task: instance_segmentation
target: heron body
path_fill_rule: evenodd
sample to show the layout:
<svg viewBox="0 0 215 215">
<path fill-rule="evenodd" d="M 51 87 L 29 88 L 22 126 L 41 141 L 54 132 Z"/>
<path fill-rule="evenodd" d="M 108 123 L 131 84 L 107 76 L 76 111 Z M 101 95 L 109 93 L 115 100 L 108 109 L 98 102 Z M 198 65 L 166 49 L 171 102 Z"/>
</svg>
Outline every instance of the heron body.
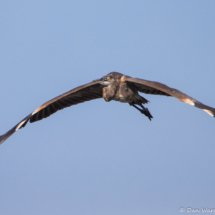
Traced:
<svg viewBox="0 0 215 215">
<path fill-rule="evenodd" d="M 120 73 L 112 72 L 113 73 L 109 73 L 107 77 L 104 77 L 101 79 L 95 81 L 101 82 L 103 79 L 107 79 L 109 81 L 108 85 L 103 88 L 103 98 L 108 102 L 112 100 L 117 101 L 124 103 L 128 103 L 132 106 L 136 108 L 138 110 L 143 114 L 145 114 L 151 121 L 152 116 L 148 109 L 142 105 L 149 102 L 144 98 L 139 95 L 138 92 L 137 88 L 135 86 L 124 81 L 127 78 L 131 78 L 128 76 L 126 76 Z M 138 107 L 135 105 L 140 105 L 141 109 Z M 104 85 L 108 84 L 105 81 Z"/>
<path fill-rule="evenodd" d="M 21 128 L 25 127 L 28 122 L 32 123 L 43 119 L 48 117 L 58 111 L 64 108 L 81 103 L 92 100 L 96 99 L 103 98 L 108 102 L 112 100 L 117 101 L 123 103 L 127 103 L 132 106 L 146 116 L 151 120 L 153 118 L 151 114 L 148 109 L 143 106 L 143 104 L 147 104 L 148 100 L 138 94 L 140 93 L 151 94 L 153 95 L 170 96 L 174 97 L 183 102 L 201 109 L 210 115 L 215 117 L 215 109 L 206 105 L 202 103 L 182 92 L 176 89 L 168 87 L 168 86 L 158 82 L 150 81 L 142 79 L 134 78 L 122 74 L 117 72 L 112 72 L 107 75 L 101 78 L 87 84 L 80 86 L 50 100 L 39 107 L 2 136 L 0 136 L 0 145 L 16 131 Z"/>
<path fill-rule="evenodd" d="M 131 103 L 135 98 L 135 96 L 138 96 L 138 90 L 132 87 L 129 87 L 127 83 L 125 82 L 121 82 L 122 74 L 118 73 L 114 72 L 116 73 L 109 73 L 110 81 L 109 85 L 104 87 L 103 90 L 103 98 L 108 102 L 112 100 L 117 101 L 124 103 Z"/>
</svg>

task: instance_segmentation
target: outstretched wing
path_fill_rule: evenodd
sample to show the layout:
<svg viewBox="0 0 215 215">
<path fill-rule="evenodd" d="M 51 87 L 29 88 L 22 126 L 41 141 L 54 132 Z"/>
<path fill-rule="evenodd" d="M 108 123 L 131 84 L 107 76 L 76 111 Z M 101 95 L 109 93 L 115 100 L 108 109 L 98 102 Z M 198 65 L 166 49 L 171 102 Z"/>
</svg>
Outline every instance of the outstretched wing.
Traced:
<svg viewBox="0 0 215 215">
<path fill-rule="evenodd" d="M 0 136 L 0 145 L 17 130 L 23 127 L 27 124 L 28 121 L 33 122 L 40 120 L 47 117 L 61 109 L 74 105 L 95 99 L 102 98 L 102 90 L 103 86 L 98 83 L 92 82 L 85 85 L 80 86 L 57 97 L 45 103 L 39 107 L 33 112 L 25 118 L 10 130 L 6 133 L 4 135 Z"/>
<path fill-rule="evenodd" d="M 172 96 L 178 99 L 183 102 L 201 109 L 210 115 L 214 117 L 215 117 L 215 109 L 211 107 L 207 106 L 193 98 L 187 95 L 176 89 L 172 88 L 169 87 L 161 83 L 135 78 L 134 78 L 127 77 L 122 80 L 125 81 L 129 84 L 131 84 L 135 85 L 138 90 L 139 91 L 148 94 L 161 95 Z"/>
</svg>

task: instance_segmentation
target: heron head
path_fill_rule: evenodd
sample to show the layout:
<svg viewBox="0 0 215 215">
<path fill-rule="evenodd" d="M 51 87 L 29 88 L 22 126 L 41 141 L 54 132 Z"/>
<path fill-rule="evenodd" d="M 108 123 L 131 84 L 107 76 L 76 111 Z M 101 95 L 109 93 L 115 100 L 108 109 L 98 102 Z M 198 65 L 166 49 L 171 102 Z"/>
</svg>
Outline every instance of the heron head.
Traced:
<svg viewBox="0 0 215 215">
<path fill-rule="evenodd" d="M 112 77 L 108 75 L 107 75 L 105 76 L 104 76 L 100 79 L 94 80 L 94 82 L 100 83 L 100 84 L 108 86 L 106 85 L 109 85 L 111 83 Z"/>
</svg>

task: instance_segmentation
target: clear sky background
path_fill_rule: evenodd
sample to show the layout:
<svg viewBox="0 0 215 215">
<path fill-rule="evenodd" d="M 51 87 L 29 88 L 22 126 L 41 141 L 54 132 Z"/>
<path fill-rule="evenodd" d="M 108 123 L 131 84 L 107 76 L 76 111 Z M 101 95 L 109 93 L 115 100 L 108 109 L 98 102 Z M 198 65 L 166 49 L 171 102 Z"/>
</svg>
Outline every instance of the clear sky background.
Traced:
<svg viewBox="0 0 215 215">
<path fill-rule="evenodd" d="M 203 208 L 201 207 L 215 208 L 215 119 L 199 109 L 192 107 L 173 98 L 158 96 L 144 95 L 150 102 L 147 106 L 154 117 L 152 121 L 127 104 L 113 102 L 107 103 L 102 99 L 88 102 L 62 110 L 48 118 L 32 124 L 28 123 L 26 127 L 18 131 L 0 146 L 0 215 L 62 215 L 128 215 L 157 214 L 161 215 L 184 214 L 179 212 L 179 207 Z M 90 82 L 112 71 L 116 71 L 135 77 L 161 82 L 184 92 L 207 105 L 215 107 L 215 0 L 163 1 L 155 0 L 147 1 L 139 0 L 127 1 L 119 0 L 99 1 L 95 0 L 53 1 L 44 0 L 30 1 L 20 1 L 0 0 L 0 93 L 1 98 L 0 121 L 0 134 L 4 133 L 46 101 L 80 85 Z"/>
</svg>

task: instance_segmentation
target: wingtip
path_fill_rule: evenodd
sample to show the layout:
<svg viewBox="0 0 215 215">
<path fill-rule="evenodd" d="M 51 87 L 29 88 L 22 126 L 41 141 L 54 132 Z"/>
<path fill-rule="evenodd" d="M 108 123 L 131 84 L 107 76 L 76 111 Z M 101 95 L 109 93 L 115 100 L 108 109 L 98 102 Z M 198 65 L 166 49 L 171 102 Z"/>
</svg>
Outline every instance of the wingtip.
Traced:
<svg viewBox="0 0 215 215">
<path fill-rule="evenodd" d="M 203 111 L 204 111 L 213 117 L 215 117 L 215 111 L 212 111 L 207 109 L 203 109 Z"/>
<path fill-rule="evenodd" d="M 0 145 L 8 138 L 4 138 L 5 135 L 1 135 L 3 136 L 0 136 Z"/>
<path fill-rule="evenodd" d="M 0 136 L 0 145 L 10 137 L 16 130 L 16 126 L 14 127 L 6 133 L 4 135 Z"/>
<path fill-rule="evenodd" d="M 215 117 L 215 109 L 211 107 L 205 105 L 197 101 L 196 100 L 194 104 L 196 104 L 194 106 L 201 109 L 208 114 L 213 117 Z"/>
</svg>

